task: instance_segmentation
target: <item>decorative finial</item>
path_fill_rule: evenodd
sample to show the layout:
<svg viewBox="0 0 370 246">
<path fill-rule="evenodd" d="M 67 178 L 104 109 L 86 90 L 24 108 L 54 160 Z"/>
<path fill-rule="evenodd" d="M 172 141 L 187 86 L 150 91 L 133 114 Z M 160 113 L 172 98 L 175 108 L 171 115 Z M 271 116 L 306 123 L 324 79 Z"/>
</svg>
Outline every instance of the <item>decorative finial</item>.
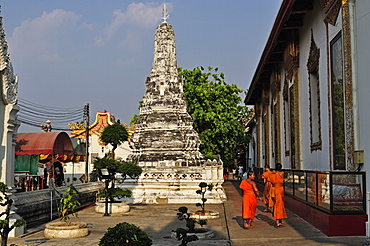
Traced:
<svg viewBox="0 0 370 246">
<path fill-rule="evenodd" d="M 162 15 L 163 23 L 167 22 L 167 19 L 169 19 L 169 15 L 167 11 L 166 4 L 164 4 Z"/>
</svg>

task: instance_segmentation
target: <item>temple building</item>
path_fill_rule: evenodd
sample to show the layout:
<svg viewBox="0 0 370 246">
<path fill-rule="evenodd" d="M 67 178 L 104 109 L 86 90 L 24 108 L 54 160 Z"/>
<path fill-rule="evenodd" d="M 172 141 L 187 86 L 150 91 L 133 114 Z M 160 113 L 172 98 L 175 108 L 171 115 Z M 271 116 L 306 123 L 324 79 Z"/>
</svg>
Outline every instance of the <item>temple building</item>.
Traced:
<svg viewBox="0 0 370 246">
<path fill-rule="evenodd" d="M 370 183 L 365 180 L 369 173 L 370 151 L 370 140 L 368 126 L 370 118 L 369 95 L 370 86 L 369 82 L 370 50 L 369 38 L 370 28 L 370 0 L 283 0 L 252 80 L 245 100 L 245 104 L 254 106 L 255 114 L 254 119 L 249 122 L 248 129 L 251 139 L 249 158 L 256 167 L 262 169 L 266 164 L 274 168 L 277 163 L 282 163 L 285 173 L 285 203 L 287 208 L 315 226 L 329 236 L 362 235 L 370 235 L 370 227 L 367 221 L 369 212 L 366 200 L 366 193 L 370 188 Z"/>
<path fill-rule="evenodd" d="M 171 25 L 167 23 L 168 15 L 165 7 L 163 13 L 163 22 L 156 29 L 154 45 L 154 57 L 150 76 L 146 80 L 146 90 L 136 124 L 136 130 L 133 134 L 130 141 L 133 152 L 127 160 L 136 163 L 144 169 L 134 190 L 134 202 L 153 203 L 186 203 L 199 202 L 200 197 L 195 193 L 200 182 L 212 183 L 215 188 L 209 193 L 208 202 L 221 203 L 225 197 L 222 185 L 223 181 L 222 174 L 222 161 L 205 161 L 199 150 L 200 140 L 198 134 L 193 128 L 193 120 L 187 111 L 182 78 L 178 76 L 174 31 Z"/>
</svg>

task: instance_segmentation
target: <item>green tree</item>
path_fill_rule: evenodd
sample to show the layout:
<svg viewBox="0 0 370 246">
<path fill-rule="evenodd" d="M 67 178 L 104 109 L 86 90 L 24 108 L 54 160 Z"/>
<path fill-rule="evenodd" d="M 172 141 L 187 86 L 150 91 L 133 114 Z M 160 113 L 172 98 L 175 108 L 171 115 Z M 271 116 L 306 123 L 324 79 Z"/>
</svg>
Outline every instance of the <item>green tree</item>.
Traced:
<svg viewBox="0 0 370 246">
<path fill-rule="evenodd" d="M 198 67 L 191 70 L 183 69 L 179 67 L 179 76 L 182 76 L 184 81 L 184 93 L 186 97 L 187 106 L 187 110 L 191 116 L 194 122 L 194 129 L 198 132 L 201 141 L 200 150 L 204 155 L 220 155 L 226 167 L 227 166 L 232 166 L 238 155 L 238 148 L 245 145 L 247 140 L 244 126 L 245 120 L 249 110 L 244 106 L 239 105 L 242 101 L 240 95 L 243 91 L 234 84 L 228 84 L 224 81 L 225 77 L 224 73 L 219 73 L 217 68 L 208 67 L 208 72 L 202 67 Z"/>
<path fill-rule="evenodd" d="M 103 143 L 107 144 L 111 144 L 113 148 L 112 153 L 113 159 L 115 158 L 115 154 L 114 153 L 118 145 L 119 145 L 128 140 L 128 133 L 127 128 L 122 125 L 117 123 L 106 127 L 103 131 L 100 137 Z"/>
</svg>

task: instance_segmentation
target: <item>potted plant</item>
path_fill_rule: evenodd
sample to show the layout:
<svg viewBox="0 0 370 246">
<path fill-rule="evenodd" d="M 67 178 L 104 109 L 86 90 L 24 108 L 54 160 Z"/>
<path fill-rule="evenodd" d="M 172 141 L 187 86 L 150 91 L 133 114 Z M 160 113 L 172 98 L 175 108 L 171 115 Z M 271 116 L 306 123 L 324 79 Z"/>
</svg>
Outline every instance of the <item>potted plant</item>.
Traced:
<svg viewBox="0 0 370 246">
<path fill-rule="evenodd" d="M 44 232 L 44 236 L 47 238 L 73 238 L 84 237 L 88 235 L 87 223 L 78 221 L 70 222 L 70 215 L 75 216 L 77 219 L 79 214 L 74 211 L 81 204 L 78 200 L 78 193 L 74 186 L 70 185 L 62 196 L 59 202 L 59 207 L 58 209 L 60 213 L 60 222 L 53 222 L 46 224 Z"/>
<path fill-rule="evenodd" d="M 172 231 L 172 237 L 177 239 L 178 241 L 182 240 L 180 246 L 187 246 L 187 243 L 198 240 L 198 239 L 209 238 L 214 237 L 214 233 L 210 230 L 208 230 L 204 228 L 195 228 L 196 224 L 198 224 L 202 227 L 207 224 L 207 220 L 198 220 L 194 218 L 192 218 L 190 213 L 188 212 L 188 208 L 183 206 L 178 209 L 178 210 L 177 216 L 180 221 L 185 221 L 187 229 L 182 228 L 178 228 L 174 231 Z"/>
<path fill-rule="evenodd" d="M 103 158 L 97 158 L 94 162 L 94 169 L 99 170 L 99 178 L 105 181 L 106 186 L 105 189 L 100 191 L 97 196 L 101 199 L 103 198 L 104 202 L 97 201 L 96 204 L 95 211 L 99 213 L 105 213 L 107 216 L 107 207 L 109 202 L 109 213 L 117 213 L 128 212 L 130 208 L 126 201 L 115 200 L 117 199 L 128 198 L 132 196 L 132 191 L 128 189 L 123 189 L 115 186 L 115 181 L 123 182 L 128 176 L 132 178 L 136 178 L 141 174 L 142 170 L 139 166 L 133 163 L 115 160 L 110 157 L 105 157 Z M 107 170 L 108 174 L 103 175 L 102 170 Z"/>
<path fill-rule="evenodd" d="M 118 224 L 114 227 L 107 230 L 104 235 L 99 242 L 99 246 L 149 246 L 153 244 L 153 243 L 149 235 L 144 231 L 138 227 L 132 224 L 126 223 L 128 222 L 124 222 Z"/>
<path fill-rule="evenodd" d="M 13 204 L 14 201 L 10 198 L 8 192 L 7 194 L 8 187 L 2 182 L 0 182 L 0 193 L 1 191 L 0 200 L 0 206 L 5 207 L 5 208 L 1 210 L 0 217 L 3 219 L 0 219 L 0 228 L 1 242 L 1 246 L 6 246 L 7 244 L 8 236 L 11 231 L 15 228 L 21 228 L 21 227 L 26 225 L 26 221 L 22 219 L 16 219 L 14 223 L 12 225 L 10 224 L 11 214 L 11 208 Z"/>
</svg>

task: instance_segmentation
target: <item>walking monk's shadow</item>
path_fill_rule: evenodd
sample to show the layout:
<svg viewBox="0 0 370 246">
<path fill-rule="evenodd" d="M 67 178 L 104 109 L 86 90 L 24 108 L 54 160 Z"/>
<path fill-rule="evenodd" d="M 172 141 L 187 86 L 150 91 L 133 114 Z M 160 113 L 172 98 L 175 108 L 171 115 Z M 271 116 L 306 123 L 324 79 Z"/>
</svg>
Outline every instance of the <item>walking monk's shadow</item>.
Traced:
<svg viewBox="0 0 370 246">
<path fill-rule="evenodd" d="M 254 221 L 259 220 L 257 221 L 262 221 L 266 223 L 271 226 L 275 226 L 276 223 L 271 212 L 263 212 L 264 206 L 257 206 L 257 208 Z M 238 216 L 231 218 L 236 221 L 238 225 L 242 228 L 244 228 L 244 222 L 242 216 Z"/>
<path fill-rule="evenodd" d="M 238 216 L 231 218 L 236 221 L 238 225 L 242 228 L 244 228 L 244 224 L 242 216 Z"/>
<path fill-rule="evenodd" d="M 271 212 L 263 212 L 264 206 L 258 206 L 257 208 L 258 210 L 256 212 L 255 219 L 266 222 L 268 224 L 271 226 L 275 226 L 276 223 Z"/>
</svg>

